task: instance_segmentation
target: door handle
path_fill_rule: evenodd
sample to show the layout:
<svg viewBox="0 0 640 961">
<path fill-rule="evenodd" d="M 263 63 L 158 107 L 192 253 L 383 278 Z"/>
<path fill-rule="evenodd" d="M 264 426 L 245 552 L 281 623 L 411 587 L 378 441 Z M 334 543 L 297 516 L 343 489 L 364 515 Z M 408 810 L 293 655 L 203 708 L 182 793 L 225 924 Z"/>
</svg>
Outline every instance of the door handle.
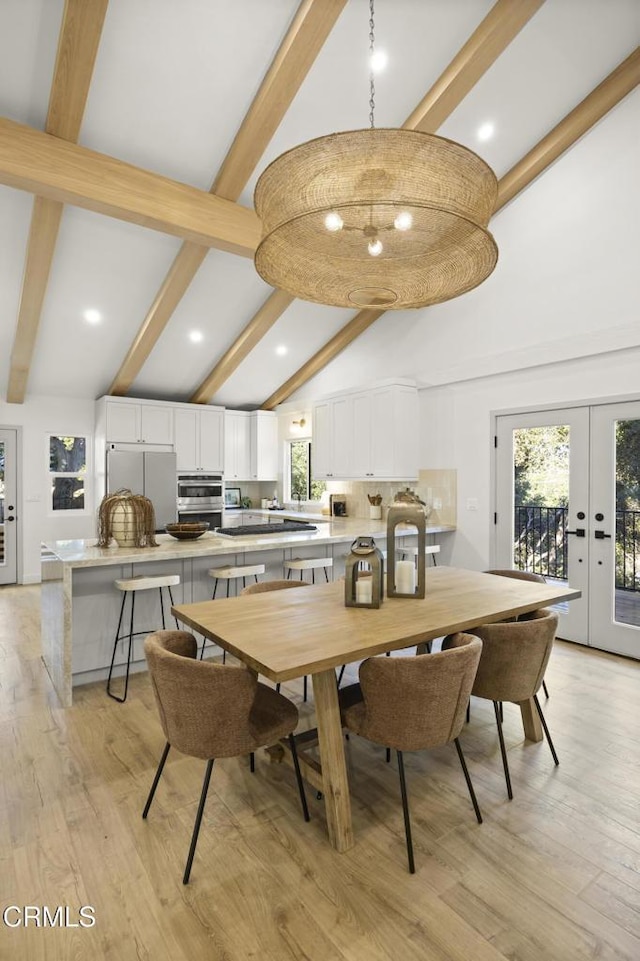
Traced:
<svg viewBox="0 0 640 961">
<path fill-rule="evenodd" d="M 611 536 L 610 534 L 606 534 L 604 531 L 600 530 L 595 530 L 594 535 L 596 539 L 603 539 L 608 538 L 610 540 Z"/>
<path fill-rule="evenodd" d="M 584 528 L 578 528 L 574 531 L 568 530 L 564 532 L 568 535 L 571 534 L 583 538 L 586 536 L 586 532 Z"/>
<path fill-rule="evenodd" d="M 14 516 L 9 516 L 6 518 L 7 522 L 12 522 L 15 520 Z"/>
</svg>

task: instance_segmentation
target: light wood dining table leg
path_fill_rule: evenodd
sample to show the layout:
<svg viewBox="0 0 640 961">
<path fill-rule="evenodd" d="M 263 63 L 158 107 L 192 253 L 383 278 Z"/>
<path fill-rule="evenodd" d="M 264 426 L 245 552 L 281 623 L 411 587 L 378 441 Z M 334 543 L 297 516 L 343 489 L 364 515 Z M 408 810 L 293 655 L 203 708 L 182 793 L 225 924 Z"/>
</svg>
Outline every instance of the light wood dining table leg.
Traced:
<svg viewBox="0 0 640 961">
<path fill-rule="evenodd" d="M 532 698 L 519 703 L 522 719 L 525 737 L 527 739 L 536 742 L 543 740 L 543 734 L 540 719 Z"/>
<path fill-rule="evenodd" d="M 323 790 L 329 837 L 331 843 L 336 850 L 343 852 L 351 848 L 354 843 L 351 816 L 351 808 L 342 730 L 339 708 L 335 671 L 331 670 L 312 674 L 320 755 L 322 768 Z"/>
</svg>

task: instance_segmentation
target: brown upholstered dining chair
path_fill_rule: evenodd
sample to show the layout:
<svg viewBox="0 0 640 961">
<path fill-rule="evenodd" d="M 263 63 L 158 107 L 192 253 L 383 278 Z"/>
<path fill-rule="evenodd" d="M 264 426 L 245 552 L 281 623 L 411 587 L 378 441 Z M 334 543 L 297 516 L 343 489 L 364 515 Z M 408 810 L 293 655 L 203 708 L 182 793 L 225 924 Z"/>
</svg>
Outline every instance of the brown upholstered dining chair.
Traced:
<svg viewBox="0 0 640 961">
<path fill-rule="evenodd" d="M 464 722 L 466 708 L 483 647 L 475 636 L 459 633 L 450 637 L 450 649 L 445 652 L 413 656 L 368 658 L 359 667 L 359 683 L 340 689 L 339 695 L 343 724 L 347 729 L 376 743 L 394 748 L 397 754 L 404 819 L 409 872 L 415 873 L 415 868 L 406 782 L 404 770 L 403 752 L 433 748 L 454 741 L 478 823 L 482 823 L 482 818 L 458 737 Z"/>
<path fill-rule="evenodd" d="M 559 762 L 537 695 L 542 682 L 552 648 L 558 621 L 557 614 L 545 608 L 528 614 L 526 620 L 489 624 L 470 629 L 483 643 L 480 661 L 471 692 L 474 696 L 493 701 L 501 753 L 509 799 L 513 798 L 508 762 L 504 741 L 499 703 L 506 702 L 519 703 L 533 698 L 555 765 Z M 451 639 L 447 638 L 443 643 L 444 650 L 448 647 Z"/>
<path fill-rule="evenodd" d="M 544 575 L 533 572 L 510 569 L 492 569 L 485 572 L 487 573 L 525 581 L 541 583 L 546 583 L 546 579 Z M 542 685 L 546 699 L 549 699 L 549 694 L 545 680 L 543 678 Z M 528 615 L 524 615 L 525 620 Z"/>
<path fill-rule="evenodd" d="M 184 884 L 188 883 L 215 759 L 250 754 L 253 768 L 253 753 L 257 748 L 275 743 L 282 737 L 288 736 L 305 820 L 309 818 L 303 783 L 301 778 L 293 733 L 298 721 L 298 710 L 291 701 L 258 681 L 255 673 L 245 666 L 224 665 L 197 659 L 197 642 L 192 634 L 182 631 L 160 631 L 146 637 L 144 647 L 161 724 L 167 741 L 142 815 L 146 819 L 171 746 L 184 754 L 207 761 L 202 790 L 183 879 Z"/>
</svg>

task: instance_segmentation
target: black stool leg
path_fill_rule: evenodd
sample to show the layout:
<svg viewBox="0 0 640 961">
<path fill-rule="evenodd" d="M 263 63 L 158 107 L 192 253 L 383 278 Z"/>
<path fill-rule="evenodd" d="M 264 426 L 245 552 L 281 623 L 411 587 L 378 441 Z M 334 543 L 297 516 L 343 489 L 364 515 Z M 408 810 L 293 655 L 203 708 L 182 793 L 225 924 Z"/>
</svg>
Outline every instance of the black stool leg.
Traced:
<svg viewBox="0 0 640 961">
<path fill-rule="evenodd" d="M 254 579 L 256 584 L 259 583 L 258 578 L 258 576 L 256 575 L 254 575 Z"/>
<path fill-rule="evenodd" d="M 134 615 L 135 595 L 135 591 L 131 591 L 131 606 L 130 629 L 128 643 L 128 647 L 125 680 L 123 697 L 119 697 L 113 694 L 110 689 L 111 683 L 113 666 L 117 642 L 120 638 L 116 638 L 109 675 L 107 683 L 107 691 L 108 695 L 120 703 L 125 703 L 127 696 L 130 668 L 133 638 Z M 124 597 L 123 599 L 123 607 L 124 605 Z"/>
<path fill-rule="evenodd" d="M 212 600 L 215 600 L 218 582 L 217 576 L 214 580 L 214 587 L 212 595 Z"/>
<path fill-rule="evenodd" d="M 186 885 L 189 881 L 190 874 L 198 838 L 202 818 L 206 801 L 214 760 L 214 759 L 208 760 L 198 809 L 194 826 L 190 848 L 183 878 L 183 884 Z"/>
<path fill-rule="evenodd" d="M 111 695 L 110 689 L 111 681 L 115 658 L 117 648 L 117 644 L 120 638 L 120 630 L 122 622 L 127 593 L 123 592 L 122 602 L 120 612 L 114 643 L 108 678 L 106 688 L 108 695 L 121 702 L 119 698 L 112 694 Z"/>
<path fill-rule="evenodd" d="M 399 771 L 403 810 L 405 829 L 407 851 L 409 870 L 411 874 L 415 873 L 415 869 L 412 840 L 410 818 L 402 752 L 397 750 L 398 765 Z"/>
<path fill-rule="evenodd" d="M 324 571 L 327 584 L 328 582 L 329 584 L 328 572 L 326 567 L 325 566 Z"/>
<path fill-rule="evenodd" d="M 304 819 L 307 823 L 310 819 L 307 803 L 304 785 L 301 774 L 294 734 L 292 732 L 289 736 L 289 741 L 296 777 Z"/>
<path fill-rule="evenodd" d="M 175 606 L 173 597 L 171 587 L 172 586 L 168 585 L 167 588 L 169 595 L 171 606 L 171 608 Z M 176 625 L 176 629 L 179 630 L 180 628 L 177 618 L 174 618 L 175 623 Z"/>
<path fill-rule="evenodd" d="M 500 712 L 498 705 L 498 702 L 494 701 L 494 709 L 498 731 L 499 740 L 508 795 L 509 799 L 513 799 L 507 756 L 504 741 Z"/>
<path fill-rule="evenodd" d="M 290 579 L 292 574 L 292 568 L 289 568 L 287 574 L 287 579 Z"/>
<path fill-rule="evenodd" d="M 166 629 L 164 609 L 163 596 L 162 588 L 160 586 L 159 591 L 160 599 L 161 615 L 162 629 L 164 630 Z"/>
<path fill-rule="evenodd" d="M 458 738 L 455 738 L 454 741 L 467 785 L 474 809 L 478 823 L 483 823 L 482 817 L 467 767 L 465 759 Z"/>
<path fill-rule="evenodd" d="M 150 791 L 149 795 L 142 814 L 142 818 L 146 819 L 158 785 L 171 746 L 169 742 L 167 742 L 163 751 Z"/>
<path fill-rule="evenodd" d="M 549 694 L 546 683 L 543 678 L 542 685 L 544 692 L 546 698 L 549 699 Z"/>
</svg>

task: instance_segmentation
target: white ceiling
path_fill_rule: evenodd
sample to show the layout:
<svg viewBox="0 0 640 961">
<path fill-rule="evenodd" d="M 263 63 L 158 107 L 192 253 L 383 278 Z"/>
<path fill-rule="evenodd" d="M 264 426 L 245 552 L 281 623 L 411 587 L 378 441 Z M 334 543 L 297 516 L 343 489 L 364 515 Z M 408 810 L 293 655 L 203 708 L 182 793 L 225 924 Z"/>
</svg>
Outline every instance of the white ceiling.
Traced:
<svg viewBox="0 0 640 961">
<path fill-rule="evenodd" d="M 203 189 L 208 189 L 297 8 L 293 0 L 110 0 L 80 136 L 80 144 Z M 98 397 L 108 389 L 181 244 L 174 237 L 68 206 L 63 217 L 28 388 L 29 394 Z M 548 0 L 438 132 L 477 150 L 501 176 L 640 43 L 639 0 Z M 271 292 L 246 259 L 212 250 L 132 387 L 133 395 L 186 400 Z M 377 80 L 376 121 L 379 126 L 401 124 L 490 9 L 492 0 L 376 0 L 377 39 L 389 55 L 389 67 Z M 331 131 L 368 125 L 368 1 L 350 0 L 239 201 L 250 206 L 256 178 L 270 160 L 294 144 Z M 64 0 L 0 0 L 0 115 L 43 129 Z M 351 318 L 352 313 L 296 301 L 214 398 L 229 406 L 258 406 Z M 0 392 L 5 395 L 32 207 L 31 195 L 0 186 Z M 387 375 L 403 373 L 404 354 L 395 326 L 383 319 L 349 349 L 349 369 L 368 366 L 372 344 Z M 525 194 L 508 207 L 510 242 L 527 230 Z M 494 283 L 516 288 L 521 279 L 503 248 Z M 495 139 L 480 144 L 475 131 L 487 120 L 496 125 Z M 90 306 L 103 313 L 102 324 L 89 327 L 81 315 Z M 451 325 L 466 311 L 455 301 L 445 307 Z M 414 329 L 428 312 L 411 313 L 403 329 Z M 196 345 L 187 336 L 195 329 L 204 336 Z M 567 156 L 587 147 L 593 132 Z M 288 349 L 283 357 L 274 351 L 281 344 Z M 339 357 L 334 372 L 345 367 Z"/>
</svg>

